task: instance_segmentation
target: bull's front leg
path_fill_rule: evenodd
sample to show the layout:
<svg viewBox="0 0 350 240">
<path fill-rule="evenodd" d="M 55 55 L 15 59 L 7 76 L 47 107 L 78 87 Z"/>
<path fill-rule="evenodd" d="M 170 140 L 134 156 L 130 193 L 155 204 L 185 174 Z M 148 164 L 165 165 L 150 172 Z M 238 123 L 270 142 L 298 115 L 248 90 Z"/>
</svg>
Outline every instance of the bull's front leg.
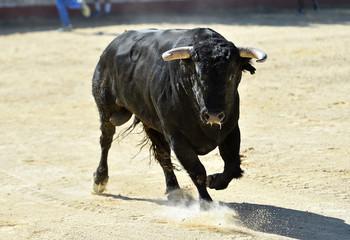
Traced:
<svg viewBox="0 0 350 240">
<path fill-rule="evenodd" d="M 239 153 L 240 149 L 240 130 L 238 124 L 225 140 L 219 147 L 220 154 L 223 159 L 225 164 L 224 167 L 224 171 L 221 173 L 209 175 L 207 179 L 207 183 L 208 187 L 213 189 L 220 190 L 227 188 L 228 184 L 230 183 L 233 178 L 240 178 L 243 172 L 240 166 L 241 162 Z"/>
<path fill-rule="evenodd" d="M 201 163 L 198 156 L 195 152 L 190 146 L 185 138 L 181 136 L 170 137 L 170 143 L 173 150 L 176 156 L 189 175 L 196 187 L 198 191 L 200 200 L 203 200 L 211 203 L 212 199 L 207 190 L 206 185 L 206 181 L 207 177 L 205 168 Z"/>
</svg>

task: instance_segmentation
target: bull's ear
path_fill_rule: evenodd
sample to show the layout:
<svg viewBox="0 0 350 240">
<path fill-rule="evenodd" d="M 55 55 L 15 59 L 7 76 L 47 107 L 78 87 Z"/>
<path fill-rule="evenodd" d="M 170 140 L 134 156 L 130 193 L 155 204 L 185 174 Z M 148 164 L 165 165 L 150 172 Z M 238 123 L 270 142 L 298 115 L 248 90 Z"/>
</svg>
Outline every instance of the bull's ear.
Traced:
<svg viewBox="0 0 350 240">
<path fill-rule="evenodd" d="M 180 47 L 171 49 L 167 51 L 162 54 L 162 57 L 164 61 L 169 61 L 179 59 L 187 59 L 191 57 L 191 51 L 193 48 L 192 46 L 189 46 L 185 47 Z"/>
<path fill-rule="evenodd" d="M 245 71 L 249 71 L 251 74 L 252 76 L 255 72 L 256 70 L 249 62 L 244 64 L 243 63 L 242 70 Z"/>
</svg>

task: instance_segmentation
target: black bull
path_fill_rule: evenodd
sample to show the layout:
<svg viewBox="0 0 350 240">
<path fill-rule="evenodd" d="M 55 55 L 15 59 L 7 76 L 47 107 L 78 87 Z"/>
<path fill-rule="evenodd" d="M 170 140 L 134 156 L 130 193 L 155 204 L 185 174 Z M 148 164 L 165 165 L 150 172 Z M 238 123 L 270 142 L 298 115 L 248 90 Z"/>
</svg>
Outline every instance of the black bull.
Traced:
<svg viewBox="0 0 350 240">
<path fill-rule="evenodd" d="M 94 73 L 93 80 L 93 94 L 100 114 L 101 132 L 100 142 L 102 151 L 99 165 L 94 175 L 94 192 L 101 193 L 106 187 L 108 176 L 107 155 L 112 142 L 116 126 L 122 125 L 135 115 L 135 123 L 142 123 L 148 137 L 151 141 L 154 154 L 164 171 L 167 192 L 180 188 L 173 170 L 170 154 L 172 150 L 193 181 L 198 190 L 200 199 L 208 201 L 213 201 L 207 191 L 207 187 L 217 189 L 225 189 L 233 178 L 240 178 L 243 172 L 240 167 L 240 132 L 238 124 L 239 114 L 239 96 L 237 88 L 242 76 L 242 72 L 247 69 L 252 75 L 256 70 L 250 63 L 251 58 L 255 58 L 262 62 L 266 59 L 266 54 L 258 49 L 238 47 L 211 29 L 198 29 L 187 30 L 159 30 L 153 29 L 137 31 L 126 31 L 111 42 L 101 56 Z M 218 147 L 225 165 L 222 173 L 207 176 L 205 169 L 197 156 L 206 154 Z"/>
</svg>

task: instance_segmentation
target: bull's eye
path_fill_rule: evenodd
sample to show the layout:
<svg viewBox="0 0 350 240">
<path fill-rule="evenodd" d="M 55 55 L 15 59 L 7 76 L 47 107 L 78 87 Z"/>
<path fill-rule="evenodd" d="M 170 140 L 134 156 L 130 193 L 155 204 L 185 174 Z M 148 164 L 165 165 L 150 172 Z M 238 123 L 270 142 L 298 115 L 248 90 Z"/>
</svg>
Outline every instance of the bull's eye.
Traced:
<svg viewBox="0 0 350 240">
<path fill-rule="evenodd" d="M 230 74 L 229 80 L 230 82 L 234 81 L 235 77 L 235 75 L 233 73 L 231 76 Z"/>
<path fill-rule="evenodd" d="M 229 79 L 229 83 L 233 83 L 238 85 L 240 82 L 241 78 L 236 75 L 237 74 L 232 74 Z"/>
</svg>

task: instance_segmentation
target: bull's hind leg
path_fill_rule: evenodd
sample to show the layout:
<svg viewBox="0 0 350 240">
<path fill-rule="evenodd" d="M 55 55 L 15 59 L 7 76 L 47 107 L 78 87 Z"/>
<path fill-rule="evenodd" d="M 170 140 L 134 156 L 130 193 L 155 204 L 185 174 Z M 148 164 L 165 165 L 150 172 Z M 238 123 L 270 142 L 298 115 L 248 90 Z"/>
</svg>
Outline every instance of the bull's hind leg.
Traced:
<svg viewBox="0 0 350 240">
<path fill-rule="evenodd" d="M 113 136 L 115 132 L 115 127 L 123 124 L 131 118 L 132 114 L 121 106 L 116 105 L 116 98 L 113 94 L 110 87 L 110 81 L 108 73 L 104 61 L 102 57 L 95 70 L 93 80 L 93 88 L 92 90 L 95 101 L 99 111 L 101 125 L 100 126 L 101 134 L 100 138 L 101 154 L 99 165 L 93 177 L 93 190 L 97 193 L 101 193 L 105 190 L 108 180 L 108 166 L 107 162 L 108 152 L 111 146 L 113 140 Z"/>
<path fill-rule="evenodd" d="M 111 146 L 113 140 L 113 136 L 115 132 L 115 126 L 108 120 L 101 120 L 101 134 L 100 138 L 101 154 L 100 162 L 95 173 L 94 172 L 93 181 L 93 188 L 94 192 L 98 193 L 102 193 L 106 188 L 107 183 L 109 178 L 108 173 L 108 166 L 107 162 L 108 152 Z"/>
<path fill-rule="evenodd" d="M 151 149 L 153 150 L 154 155 L 156 159 L 160 164 L 163 170 L 165 176 L 166 184 L 166 193 L 168 193 L 172 191 L 180 188 L 176 177 L 173 170 L 174 168 L 171 162 L 170 153 L 170 149 L 169 145 L 164 136 L 164 135 L 144 125 L 144 128 L 147 135 L 151 141 L 152 143 Z"/>
<path fill-rule="evenodd" d="M 94 174 L 93 183 L 93 190 L 97 193 L 101 193 L 105 190 L 109 179 L 108 174 L 108 163 L 107 165 L 108 152 L 111 146 L 113 140 L 113 136 L 115 132 L 115 126 L 119 126 L 125 123 L 131 118 L 132 114 L 124 108 L 115 106 L 115 104 L 110 103 L 106 106 L 114 106 L 114 108 L 100 107 L 99 109 L 104 117 L 101 118 L 101 128 L 100 126 L 101 133 L 100 140 L 101 152 L 101 156 L 99 166 Z M 112 115 L 108 113 L 113 112 Z M 108 115 L 111 115 L 108 119 Z"/>
</svg>

